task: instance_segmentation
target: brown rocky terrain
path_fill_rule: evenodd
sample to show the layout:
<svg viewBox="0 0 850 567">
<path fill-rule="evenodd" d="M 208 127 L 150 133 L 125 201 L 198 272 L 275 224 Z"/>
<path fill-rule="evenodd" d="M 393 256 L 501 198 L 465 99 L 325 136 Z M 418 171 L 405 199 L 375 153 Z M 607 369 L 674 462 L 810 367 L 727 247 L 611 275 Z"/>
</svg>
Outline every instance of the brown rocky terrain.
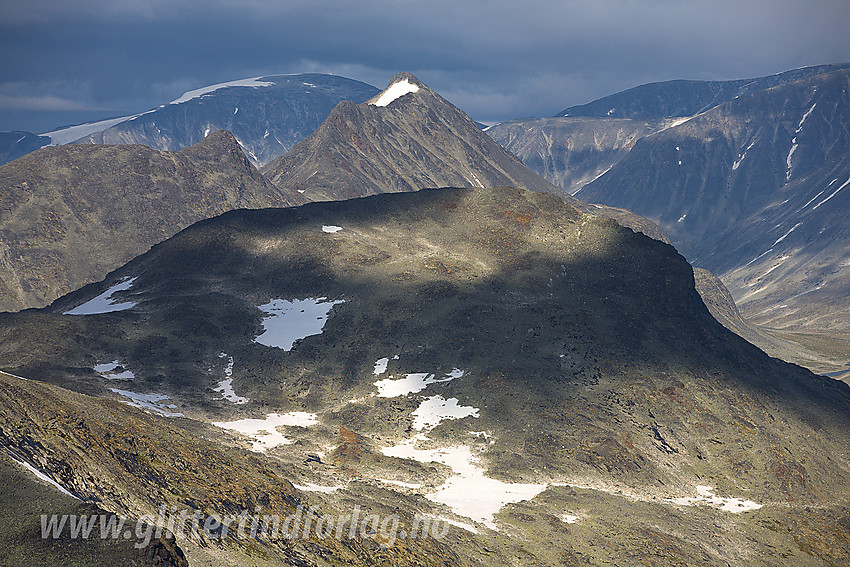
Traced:
<svg viewBox="0 0 850 567">
<path fill-rule="evenodd" d="M 304 201 L 298 194 L 280 191 L 266 182 L 247 160 L 235 139 L 227 132 L 220 131 L 212 134 L 199 144 L 178 152 L 157 151 L 141 145 L 112 146 L 76 145 L 44 148 L 0 167 L 0 304 L 0 310 L 12 311 L 30 307 L 42 307 L 62 295 L 103 277 L 110 271 L 195 222 L 235 208 L 253 208 L 293 205 Z"/>
</svg>

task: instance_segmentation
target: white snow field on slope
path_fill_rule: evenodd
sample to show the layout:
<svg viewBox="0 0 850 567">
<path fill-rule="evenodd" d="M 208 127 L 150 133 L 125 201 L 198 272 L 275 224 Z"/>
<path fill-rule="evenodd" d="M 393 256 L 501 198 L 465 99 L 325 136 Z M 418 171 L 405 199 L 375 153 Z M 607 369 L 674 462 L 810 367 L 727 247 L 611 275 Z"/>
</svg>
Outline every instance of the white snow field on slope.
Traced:
<svg viewBox="0 0 850 567">
<path fill-rule="evenodd" d="M 740 513 L 761 508 L 762 506 L 752 501 L 739 498 L 727 498 L 716 496 L 711 486 L 696 486 L 698 497 L 692 497 L 675 498 L 668 500 L 679 505 L 687 506 L 702 505 L 706 505 L 724 511 L 734 513 Z"/>
<path fill-rule="evenodd" d="M 257 307 L 268 315 L 262 321 L 264 332 L 255 338 L 254 342 L 268 346 L 282 349 L 287 351 L 291 350 L 296 341 L 312 335 L 321 334 L 329 312 L 336 305 L 345 302 L 341 300 L 328 302 L 326 297 L 290 300 L 276 299 Z"/>
<path fill-rule="evenodd" d="M 250 78 L 220 83 L 185 92 L 183 95 L 168 104 L 180 104 L 189 101 L 220 89 L 231 87 L 256 87 L 254 88 L 274 86 L 274 82 L 260 81 L 261 77 Z"/>
<path fill-rule="evenodd" d="M 117 125 L 134 119 L 157 110 L 162 107 L 158 107 L 141 113 L 61 128 L 49 132 L 38 134 L 42 136 L 48 136 L 51 140 L 51 145 L 66 145 L 88 136 L 105 130 Z M 186 92 L 178 98 L 168 104 L 177 104 L 184 103 L 220 89 L 231 87 L 252 87 L 256 88 L 274 86 L 274 82 L 260 81 L 261 77 L 254 77 L 211 85 Z"/>
<path fill-rule="evenodd" d="M 409 82 L 406 78 L 395 83 L 386 89 L 373 104 L 374 106 L 381 107 L 385 107 L 391 103 L 404 95 L 414 93 L 420 90 L 418 86 Z"/>
<path fill-rule="evenodd" d="M 443 447 L 436 449 L 419 449 L 415 447 L 416 442 L 428 440 L 422 433 L 412 439 L 391 447 L 385 447 L 380 450 L 384 455 L 415 460 L 423 463 L 436 462 L 449 466 L 455 474 L 433 492 L 425 494 L 426 498 L 434 502 L 446 504 L 456 514 L 484 524 L 491 529 L 498 530 L 493 516 L 506 504 L 531 499 L 547 488 L 546 484 L 505 483 L 485 476 L 483 469 L 478 466 L 479 458 L 473 455 L 470 446 Z"/>
<path fill-rule="evenodd" d="M 19 459 L 9 453 L 4 451 L 5 454 L 12 460 L 23 467 L 31 473 L 41 480 L 46 482 L 61 492 L 78 500 L 81 500 L 62 486 L 52 478 L 27 462 Z"/>
<path fill-rule="evenodd" d="M 415 373 L 407 374 L 404 378 L 394 379 L 392 377 L 374 382 L 374 384 L 378 389 L 378 397 L 396 397 L 418 392 L 423 390 L 429 385 L 434 383 L 447 382 L 463 376 L 464 371 L 456 368 L 451 372 L 446 374 L 444 379 L 436 379 L 434 374 L 422 373 Z M 388 359 L 379 359 L 376 363 L 374 373 L 377 375 L 382 374 L 386 369 Z M 382 364 L 383 360 L 387 361 Z M 377 372 L 380 368 L 381 372 Z"/>
<path fill-rule="evenodd" d="M 68 311 L 63 312 L 63 315 L 87 315 L 100 314 L 125 310 L 136 306 L 138 302 L 129 302 L 117 303 L 112 299 L 112 295 L 119 291 L 126 291 L 132 288 L 133 283 L 137 278 L 125 278 L 94 298 L 75 308 Z"/>
<path fill-rule="evenodd" d="M 105 378 L 112 380 L 131 380 L 135 379 L 134 373 L 126 368 L 119 360 L 115 360 L 110 363 L 102 363 L 94 366 L 93 370 Z M 124 368 L 122 372 L 114 372 L 118 367 Z"/>
<path fill-rule="evenodd" d="M 249 418 L 228 422 L 212 422 L 214 426 L 235 431 L 252 438 L 252 451 L 257 452 L 264 452 L 280 445 L 292 444 L 292 441 L 279 432 L 277 428 L 281 426 L 293 426 L 308 427 L 318 423 L 318 416 L 313 413 L 295 411 L 284 414 L 270 413 L 264 419 Z"/>
<path fill-rule="evenodd" d="M 457 398 L 452 398 L 446 399 L 439 395 L 436 395 L 425 399 L 413 413 L 414 419 L 412 426 L 415 430 L 431 429 L 435 427 L 445 420 L 450 420 L 461 419 L 465 417 L 479 417 L 479 409 L 471 406 L 460 406 Z"/>
<path fill-rule="evenodd" d="M 82 124 L 59 129 L 39 135 L 51 138 L 51 145 L 64 145 L 69 144 L 82 138 L 107 129 L 140 116 L 139 114 L 109 119 L 101 121 Z"/>
</svg>

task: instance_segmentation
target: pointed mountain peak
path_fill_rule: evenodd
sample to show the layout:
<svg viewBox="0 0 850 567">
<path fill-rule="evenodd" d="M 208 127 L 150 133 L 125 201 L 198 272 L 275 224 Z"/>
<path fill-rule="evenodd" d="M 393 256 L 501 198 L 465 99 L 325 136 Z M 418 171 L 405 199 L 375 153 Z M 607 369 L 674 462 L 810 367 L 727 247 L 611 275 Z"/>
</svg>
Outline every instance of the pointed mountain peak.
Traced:
<svg viewBox="0 0 850 567">
<path fill-rule="evenodd" d="M 241 163 L 250 164 L 243 147 L 235 136 L 229 130 L 218 130 L 209 134 L 202 140 L 196 144 L 180 151 L 180 153 L 191 155 L 204 159 L 210 159 L 219 160 L 229 157 L 236 160 Z"/>
<path fill-rule="evenodd" d="M 421 90 L 430 91 L 428 87 L 412 74 L 407 72 L 402 72 L 397 74 L 391 79 L 387 88 L 377 95 L 368 101 L 368 104 L 380 107 L 384 107 L 398 99 L 406 95 L 418 92 Z"/>
</svg>

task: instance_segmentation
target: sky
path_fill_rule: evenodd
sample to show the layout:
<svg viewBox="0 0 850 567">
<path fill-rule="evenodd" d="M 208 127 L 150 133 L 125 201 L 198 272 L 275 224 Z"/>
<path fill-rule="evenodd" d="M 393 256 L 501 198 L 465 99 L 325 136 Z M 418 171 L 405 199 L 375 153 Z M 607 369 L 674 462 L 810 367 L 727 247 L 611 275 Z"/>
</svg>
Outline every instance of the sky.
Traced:
<svg viewBox="0 0 850 567">
<path fill-rule="evenodd" d="M 410 71 L 476 120 L 489 123 L 517 117 L 554 115 L 565 108 L 644 83 L 680 78 L 720 80 L 763 76 L 807 65 L 850 62 L 850 0 L 523 0 L 26 0 L 0 0 L 0 130 L 48 131 L 60 126 L 140 112 L 173 100 L 186 91 L 215 83 L 269 74 L 323 72 L 350 77 L 384 88 L 392 74 Z"/>
</svg>

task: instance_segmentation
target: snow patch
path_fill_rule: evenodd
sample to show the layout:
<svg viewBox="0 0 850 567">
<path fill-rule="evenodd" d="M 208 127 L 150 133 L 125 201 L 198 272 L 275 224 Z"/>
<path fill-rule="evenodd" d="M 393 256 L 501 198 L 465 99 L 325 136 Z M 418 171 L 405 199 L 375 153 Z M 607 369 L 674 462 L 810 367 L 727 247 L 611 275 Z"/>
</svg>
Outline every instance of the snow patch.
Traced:
<svg viewBox="0 0 850 567">
<path fill-rule="evenodd" d="M 136 278 L 125 278 L 112 286 L 104 292 L 85 303 L 71 310 L 62 313 L 64 315 L 85 315 L 100 314 L 125 310 L 135 307 L 138 303 L 136 302 L 129 302 L 117 303 L 112 299 L 112 295 L 120 291 L 126 291 L 131 289 L 132 285 Z"/>
<path fill-rule="evenodd" d="M 761 508 L 763 506 L 751 501 L 738 498 L 724 498 L 715 495 L 712 487 L 708 486 L 696 486 L 698 496 L 668 499 L 668 501 L 684 506 L 707 505 L 720 510 L 733 513 L 740 513 Z"/>
<path fill-rule="evenodd" d="M 221 83 L 208 86 L 186 92 L 180 97 L 168 104 L 181 104 L 223 88 L 234 87 L 265 87 L 274 86 L 273 82 L 260 81 L 260 77 L 251 78 Z"/>
<path fill-rule="evenodd" d="M 105 378 L 112 380 L 132 380 L 135 378 L 134 373 L 125 368 L 122 372 L 113 372 L 118 368 L 124 366 L 117 360 L 115 360 L 110 363 L 104 363 L 93 366 L 93 370 Z"/>
<path fill-rule="evenodd" d="M 747 147 L 739 156 L 737 160 L 733 163 L 732 168 L 733 171 L 737 170 L 743 160 L 746 156 L 748 151 L 752 148 L 755 143 L 754 139 Z"/>
<path fill-rule="evenodd" d="M 272 413 L 262 419 L 250 418 L 228 422 L 212 422 L 214 426 L 234 431 L 252 438 L 252 450 L 256 452 L 264 452 L 280 445 L 292 444 L 292 442 L 276 429 L 281 426 L 293 426 L 308 427 L 318 423 L 318 416 L 313 413 L 296 411 L 284 414 Z"/>
<path fill-rule="evenodd" d="M 408 79 L 404 79 L 393 84 L 380 94 L 377 100 L 372 105 L 379 107 L 385 107 L 397 99 L 405 95 L 416 92 L 420 90 L 418 86 L 409 82 Z"/>
<path fill-rule="evenodd" d="M 139 116 L 139 114 L 83 124 L 60 129 L 45 133 L 39 134 L 51 138 L 51 145 L 65 145 L 95 133 L 100 132 L 116 125 L 130 120 Z"/>
<path fill-rule="evenodd" d="M 568 514 L 565 513 L 560 516 L 560 520 L 565 523 L 570 523 L 568 524 L 576 523 L 579 519 L 579 517 L 574 515 Z"/>
<path fill-rule="evenodd" d="M 160 403 L 169 399 L 169 396 L 155 393 L 144 394 L 113 388 L 109 390 L 130 400 L 121 402 L 131 406 L 158 414 L 167 417 L 183 417 L 182 413 L 169 412 L 168 409 L 173 409 L 177 407 L 175 404 L 166 404 Z"/>
<path fill-rule="evenodd" d="M 792 139 L 792 145 L 790 149 L 789 153 L 786 159 L 786 182 L 790 180 L 792 173 L 792 157 L 799 145 L 796 142 L 797 138 L 796 137 Z"/>
<path fill-rule="evenodd" d="M 396 397 L 418 392 L 423 390 L 430 384 L 442 382 L 447 382 L 464 375 L 464 371 L 456 368 L 451 372 L 446 374 L 444 379 L 436 379 L 434 374 L 422 373 L 417 373 L 407 374 L 404 378 L 398 379 L 389 378 L 377 381 L 373 384 L 379 389 L 378 397 Z M 374 374 L 378 374 L 378 364 L 376 363 Z M 386 364 L 382 367 L 386 370 Z"/>
<path fill-rule="evenodd" d="M 380 375 L 386 372 L 389 361 L 389 358 L 379 358 L 375 363 L 373 374 L 376 375 Z"/>
<path fill-rule="evenodd" d="M 435 449 L 418 449 L 414 446 L 418 440 L 428 440 L 423 433 L 392 447 L 385 447 L 380 450 L 387 456 L 411 459 L 424 463 L 435 462 L 443 464 L 451 468 L 455 474 L 433 492 L 425 495 L 428 500 L 449 506 L 456 514 L 482 523 L 493 530 L 497 530 L 494 516 L 505 504 L 532 499 L 547 488 L 546 484 L 505 483 L 485 476 L 483 470 L 478 466 L 479 458 L 473 455 L 469 446 L 446 447 Z"/>
<path fill-rule="evenodd" d="M 226 378 L 218 383 L 216 388 L 213 389 L 213 391 L 222 393 L 222 398 L 239 405 L 248 403 L 249 399 L 248 398 L 237 396 L 232 386 L 233 377 L 232 376 L 234 361 L 232 356 L 228 357 L 225 353 L 222 353 L 218 356 L 222 358 L 229 357 L 228 363 L 225 369 L 225 374 Z"/>
<path fill-rule="evenodd" d="M 682 124 L 692 119 L 694 117 L 692 116 L 690 117 L 684 117 L 672 120 L 664 129 L 668 129 L 673 128 Z M 677 152 L 679 148 L 677 146 Z"/>
<path fill-rule="evenodd" d="M 269 315 L 262 320 L 264 332 L 255 338 L 253 341 L 266 346 L 280 348 L 287 351 L 292 349 L 295 341 L 314 335 L 321 334 L 329 312 L 336 305 L 345 302 L 341 300 L 328 302 L 326 297 L 289 301 L 281 299 L 276 299 L 257 307 Z"/>
<path fill-rule="evenodd" d="M 774 242 L 774 243 L 771 248 L 771 249 L 774 247 L 790 235 L 795 229 L 799 227 L 802 223 L 798 223 L 793 227 L 786 233 Z"/>
<path fill-rule="evenodd" d="M 480 533 L 472 525 L 462 522 L 443 517 L 430 514 L 423 514 L 423 516 L 427 516 L 431 518 L 436 520 L 445 522 L 456 527 L 460 528 L 475 534 Z"/>
<path fill-rule="evenodd" d="M 333 225 L 323 225 L 322 227 L 322 231 L 326 233 L 334 233 L 338 232 L 342 230 L 342 227 Z"/>
<path fill-rule="evenodd" d="M 446 399 L 439 395 L 436 395 L 425 399 L 413 413 L 414 419 L 412 426 L 415 430 L 431 429 L 435 427 L 445 420 L 451 420 L 460 419 L 466 417 L 479 417 L 479 409 L 471 406 L 460 406 L 457 398 L 452 398 Z"/>
<path fill-rule="evenodd" d="M 484 437 L 485 440 L 489 440 L 493 435 L 491 433 L 483 431 L 469 431 L 468 433 L 471 435 L 478 437 Z"/>
<path fill-rule="evenodd" d="M 792 146 L 786 159 L 787 170 L 786 171 L 786 182 L 789 181 L 792 173 L 792 162 L 791 164 L 792 157 L 798 147 L 796 135 L 800 135 L 804 124 L 818 103 L 814 103 L 809 110 L 805 112 L 801 119 L 795 132 L 795 136 L 792 140 Z"/>
<path fill-rule="evenodd" d="M 804 124 L 816 106 L 817 103 L 814 103 L 809 110 L 805 112 L 802 118 L 799 123 L 795 133 L 798 134 L 801 132 Z"/>
</svg>

